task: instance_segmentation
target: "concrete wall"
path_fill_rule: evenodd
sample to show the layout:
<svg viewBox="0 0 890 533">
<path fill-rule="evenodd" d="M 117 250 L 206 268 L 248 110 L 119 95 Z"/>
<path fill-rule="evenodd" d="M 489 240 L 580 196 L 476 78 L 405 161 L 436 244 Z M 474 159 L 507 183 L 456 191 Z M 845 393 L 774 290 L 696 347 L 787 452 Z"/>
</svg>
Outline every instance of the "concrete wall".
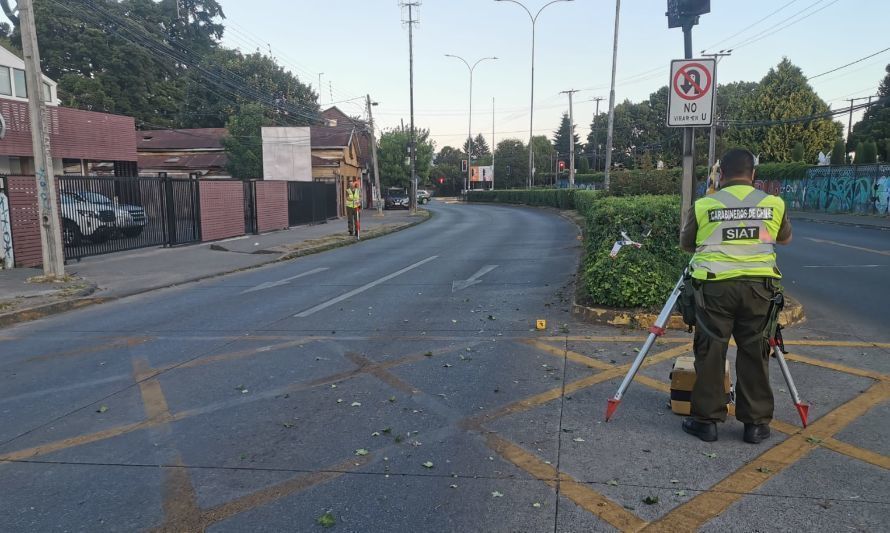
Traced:
<svg viewBox="0 0 890 533">
<path fill-rule="evenodd" d="M 310 135 L 310 129 L 306 127 L 262 127 L 263 149 L 263 171 L 265 180 L 302 181 L 312 181 L 312 173 Z"/>
<path fill-rule="evenodd" d="M 255 183 L 256 189 L 257 229 L 261 233 L 288 228 L 288 192 L 287 183 L 282 181 L 259 181 Z"/>
<path fill-rule="evenodd" d="M 244 235 L 245 226 L 243 182 L 239 181 L 206 181 L 202 180 L 199 184 L 200 189 L 201 233 L 202 240 L 206 242 Z"/>
</svg>

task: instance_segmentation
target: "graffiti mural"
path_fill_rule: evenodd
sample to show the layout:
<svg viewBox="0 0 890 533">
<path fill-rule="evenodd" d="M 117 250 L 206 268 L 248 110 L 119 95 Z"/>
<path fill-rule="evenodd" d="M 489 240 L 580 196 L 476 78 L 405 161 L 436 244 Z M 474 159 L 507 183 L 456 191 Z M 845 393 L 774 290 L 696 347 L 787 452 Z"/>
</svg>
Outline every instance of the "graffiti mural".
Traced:
<svg viewBox="0 0 890 533">
<path fill-rule="evenodd" d="M 772 180 L 768 178 L 756 180 L 755 187 L 763 191 L 782 197 L 789 209 L 820 211 L 836 213 L 890 214 L 890 165 L 862 165 L 858 166 L 823 166 L 808 169 L 806 177 L 801 179 Z"/>
<path fill-rule="evenodd" d="M 9 202 L 5 193 L 0 192 L 0 262 L 3 268 L 8 269 L 13 268 L 14 262 L 11 228 Z"/>
</svg>

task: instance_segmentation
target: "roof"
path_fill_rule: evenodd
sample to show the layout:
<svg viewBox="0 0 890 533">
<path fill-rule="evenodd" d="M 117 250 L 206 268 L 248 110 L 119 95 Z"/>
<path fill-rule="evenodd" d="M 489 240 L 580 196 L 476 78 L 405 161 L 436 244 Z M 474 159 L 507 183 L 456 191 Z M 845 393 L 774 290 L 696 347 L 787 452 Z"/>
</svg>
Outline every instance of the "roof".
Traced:
<svg viewBox="0 0 890 533">
<path fill-rule="evenodd" d="M 354 126 L 350 124 L 349 125 L 325 126 L 310 126 L 310 133 L 311 139 L 310 144 L 312 148 L 326 148 L 335 147 L 339 148 L 348 146 L 353 134 Z"/>
<path fill-rule="evenodd" d="M 313 167 L 318 166 L 339 166 L 339 160 L 330 159 L 312 155 L 311 158 L 311 163 Z"/>
<path fill-rule="evenodd" d="M 195 129 L 163 130 L 147 130 L 137 131 L 137 150 L 141 152 L 146 151 L 193 150 L 223 150 L 222 139 L 228 135 L 227 128 L 199 128 Z"/>
<path fill-rule="evenodd" d="M 141 169 L 167 169 L 200 170 L 223 169 L 228 165 L 228 156 L 224 153 L 202 154 L 185 154 L 176 156 L 147 154 L 141 153 L 138 157 L 138 167 Z"/>
<path fill-rule="evenodd" d="M 345 113 L 336 106 L 333 106 L 321 112 L 322 117 L 327 120 L 336 120 L 338 125 L 349 124 L 360 126 L 365 126 L 365 121 L 351 117 Z"/>
</svg>

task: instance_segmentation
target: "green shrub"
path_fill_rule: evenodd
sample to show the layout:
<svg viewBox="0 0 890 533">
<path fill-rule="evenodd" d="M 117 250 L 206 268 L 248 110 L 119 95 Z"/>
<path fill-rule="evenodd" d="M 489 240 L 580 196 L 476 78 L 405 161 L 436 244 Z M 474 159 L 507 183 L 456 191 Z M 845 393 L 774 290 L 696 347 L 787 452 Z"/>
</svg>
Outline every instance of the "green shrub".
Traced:
<svg viewBox="0 0 890 533">
<path fill-rule="evenodd" d="M 838 139 L 835 143 L 833 148 L 831 152 L 830 165 L 844 165 L 846 162 L 846 142 L 842 139 Z"/>
<path fill-rule="evenodd" d="M 491 191 L 471 191 L 468 195 L 468 202 L 483 202 L 517 204 L 536 206 L 547 206 L 562 209 L 574 209 L 574 203 L 573 199 L 576 191 L 572 189 L 507 189 Z"/>
<path fill-rule="evenodd" d="M 584 213 L 587 221 L 586 244 L 581 276 L 582 285 L 580 293 L 583 299 L 594 304 L 618 307 L 657 307 L 664 303 L 690 256 L 678 248 L 680 202 L 679 195 L 661 196 L 647 195 L 635 197 L 623 197 L 603 196 L 590 200 Z M 642 248 L 624 247 L 616 259 L 610 258 L 609 253 L 615 241 L 620 240 L 622 230 L 635 241 L 644 243 Z"/>
<path fill-rule="evenodd" d="M 778 180 L 801 179 L 806 178 L 806 173 L 807 169 L 812 167 L 812 165 L 800 162 L 790 162 L 786 163 L 764 163 L 757 166 L 756 175 L 756 179 L 765 180 Z"/>
<path fill-rule="evenodd" d="M 578 212 L 580 214 L 586 216 L 586 213 L 589 211 L 594 200 L 602 195 L 599 191 L 580 190 L 576 190 L 574 196 L 574 207 Z"/>
</svg>

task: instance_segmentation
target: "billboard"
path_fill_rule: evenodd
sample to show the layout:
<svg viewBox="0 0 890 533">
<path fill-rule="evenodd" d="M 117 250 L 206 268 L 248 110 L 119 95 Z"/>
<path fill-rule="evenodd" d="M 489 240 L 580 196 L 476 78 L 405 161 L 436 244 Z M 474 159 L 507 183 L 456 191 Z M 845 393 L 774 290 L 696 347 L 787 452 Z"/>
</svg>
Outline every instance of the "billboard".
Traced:
<svg viewBox="0 0 890 533">
<path fill-rule="evenodd" d="M 471 166 L 471 182 L 492 182 L 494 174 L 494 167 L 490 165 L 488 166 Z"/>
</svg>

